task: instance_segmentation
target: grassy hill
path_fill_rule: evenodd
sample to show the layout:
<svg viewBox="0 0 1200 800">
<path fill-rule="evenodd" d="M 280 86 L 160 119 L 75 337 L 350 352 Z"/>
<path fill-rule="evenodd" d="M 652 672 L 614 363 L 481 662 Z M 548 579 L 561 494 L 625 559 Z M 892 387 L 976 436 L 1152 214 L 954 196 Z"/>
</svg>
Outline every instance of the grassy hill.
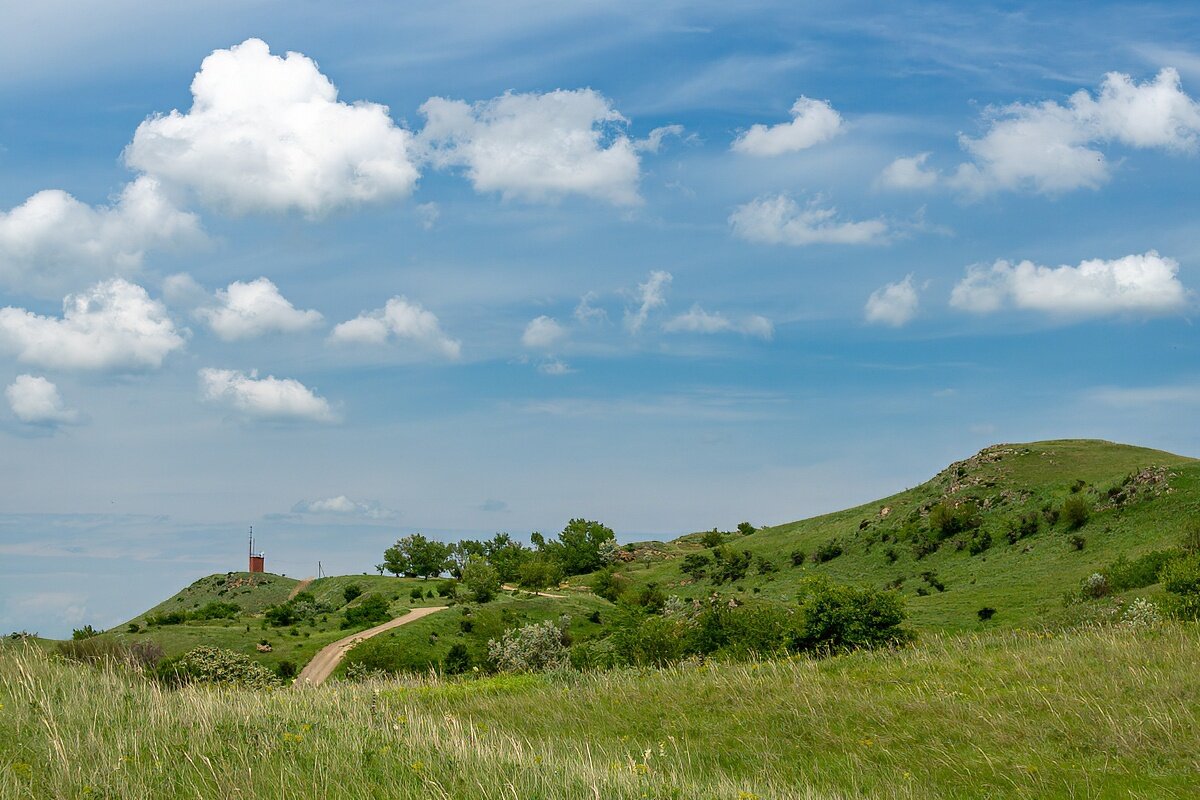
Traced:
<svg viewBox="0 0 1200 800">
<path fill-rule="evenodd" d="M 756 562 L 763 558 L 778 571 L 760 575 L 755 562 L 742 579 L 718 585 L 710 577 L 695 581 L 681 570 L 686 555 L 710 553 L 698 532 L 667 543 L 651 542 L 634 545 L 619 573 L 637 586 L 655 582 L 668 594 L 702 598 L 712 592 L 792 599 L 803 578 L 822 574 L 839 581 L 897 589 L 906 600 L 912 624 L 919 630 L 951 632 L 996 627 L 1039 626 L 1062 611 L 1062 595 L 1079 587 L 1081 580 L 1117 560 L 1177 546 L 1189 521 L 1200 518 L 1200 461 L 1159 451 L 1093 440 L 1061 440 L 990 447 L 949 467 L 915 488 L 852 509 L 759 530 L 748 536 L 727 533 L 721 540 L 738 551 L 748 550 Z M 976 507 L 979 528 L 947 536 L 933 552 L 923 554 L 913 541 L 930 533 L 932 510 L 941 503 L 948 508 Z M 1055 516 L 1070 497 L 1080 497 L 1091 513 L 1086 523 L 1076 531 Z M 1038 530 L 1009 542 L 1010 533 L 1019 528 L 1022 517 L 1038 519 Z M 841 553 L 819 564 L 813 559 L 822 547 Z M 982 623 L 976 613 L 985 606 L 997 610 L 990 622 Z M 986 548 L 972 554 L 972 540 L 991 540 Z M 794 566 L 793 553 L 803 562 Z"/>
<path fill-rule="evenodd" d="M 507 676 L 462 682 L 432 679 L 332 685 L 319 690 L 272 692 L 194 687 L 173 691 L 119 669 L 89 669 L 11 645 L 0 645 L 0 797 L 193 798 L 197 797 L 484 798 L 725 798 L 729 800 L 968 797 L 1194 797 L 1200 741 L 1200 678 L 1200 627 L 1170 624 L 1148 632 L 1120 626 L 1050 635 L 1009 631 L 952 637 L 931 636 L 903 652 L 861 652 L 833 659 L 795 658 L 763 663 L 684 665 L 669 669 Z"/>
</svg>

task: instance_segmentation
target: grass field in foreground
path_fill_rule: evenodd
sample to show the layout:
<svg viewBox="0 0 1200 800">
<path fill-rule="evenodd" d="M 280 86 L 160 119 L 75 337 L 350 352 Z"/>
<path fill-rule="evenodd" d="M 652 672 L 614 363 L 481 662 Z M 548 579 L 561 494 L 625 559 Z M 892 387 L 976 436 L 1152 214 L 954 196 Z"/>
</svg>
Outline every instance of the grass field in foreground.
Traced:
<svg viewBox="0 0 1200 800">
<path fill-rule="evenodd" d="M 173 692 L 121 672 L 75 666 L 11 644 L 0 651 L 0 798 L 338 797 L 343 798 L 749 798 L 1112 797 L 1193 798 L 1200 762 L 1200 627 L 1172 624 L 1150 632 L 1112 626 L 1052 636 L 1015 631 L 929 639 L 899 653 L 861 653 L 820 661 L 801 659 L 756 664 L 683 666 L 669 670 L 502 677 L 466 682 L 381 682 L 269 693 L 194 688 Z"/>
</svg>

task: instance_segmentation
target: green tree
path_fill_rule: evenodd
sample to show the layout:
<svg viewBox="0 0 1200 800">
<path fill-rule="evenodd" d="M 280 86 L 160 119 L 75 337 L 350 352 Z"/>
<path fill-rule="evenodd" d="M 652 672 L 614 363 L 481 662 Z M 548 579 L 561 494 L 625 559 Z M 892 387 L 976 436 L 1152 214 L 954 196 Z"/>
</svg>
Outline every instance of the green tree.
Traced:
<svg viewBox="0 0 1200 800">
<path fill-rule="evenodd" d="M 559 562 L 540 554 L 525 562 L 521 567 L 519 572 L 518 583 L 520 587 L 537 593 L 549 587 L 558 585 L 563 580 L 563 570 Z"/>
<path fill-rule="evenodd" d="M 484 559 L 478 556 L 472 556 L 466 563 L 462 570 L 462 581 L 474 601 L 481 603 L 489 602 L 500 591 L 501 583 L 497 570 Z"/>
<path fill-rule="evenodd" d="M 438 575 L 447 569 L 450 553 L 449 546 L 441 542 L 429 539 L 418 532 L 400 539 L 384 553 L 384 566 L 391 574 L 427 578 Z"/>
<path fill-rule="evenodd" d="M 559 562 L 566 575 L 578 575 L 592 572 L 604 566 L 602 553 L 607 549 L 607 544 L 615 540 L 615 534 L 611 529 L 601 523 L 580 518 L 570 520 L 556 540 L 546 541 L 538 534 L 535 543 L 541 541 L 539 549 L 549 557 Z"/>
<path fill-rule="evenodd" d="M 503 584 L 518 581 L 521 567 L 532 555 L 532 551 L 521 543 L 512 539 L 508 533 L 497 533 L 492 539 L 484 542 L 484 554 L 489 563 L 496 569 Z"/>
<path fill-rule="evenodd" d="M 901 626 L 906 617 L 902 601 L 895 593 L 837 584 L 821 577 L 804 581 L 801 593 L 801 619 L 797 633 L 797 645 L 803 649 L 823 651 L 841 651 L 859 648 L 870 648 L 907 641 L 912 634 Z"/>
</svg>

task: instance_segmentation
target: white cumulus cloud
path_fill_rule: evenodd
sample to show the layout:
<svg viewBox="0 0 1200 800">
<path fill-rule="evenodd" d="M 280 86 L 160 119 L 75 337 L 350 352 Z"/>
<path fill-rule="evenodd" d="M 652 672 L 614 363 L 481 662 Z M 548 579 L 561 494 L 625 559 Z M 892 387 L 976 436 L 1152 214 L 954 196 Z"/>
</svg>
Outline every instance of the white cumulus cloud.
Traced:
<svg viewBox="0 0 1200 800">
<path fill-rule="evenodd" d="M 1045 267 L 1026 260 L 1015 264 L 1000 259 L 991 267 L 971 267 L 952 291 L 951 306 L 973 313 L 990 313 L 1009 307 L 1065 316 L 1088 317 L 1123 314 L 1142 316 L 1154 316 L 1182 311 L 1188 305 L 1188 293 L 1177 277 L 1179 263 L 1152 250 L 1111 260 L 1085 260 L 1077 266 Z"/>
<path fill-rule="evenodd" d="M 901 281 L 887 284 L 871 293 L 865 305 L 865 318 L 869 323 L 882 324 L 898 327 L 905 325 L 916 315 L 919 303 L 919 293 L 913 282 L 913 276 L 910 274 Z"/>
<path fill-rule="evenodd" d="M 96 285 L 85 292 L 67 296 L 63 302 L 64 315 L 60 318 L 41 316 L 24 309 L 11 307 L 0 308 L 0 350 L 14 352 L 19 361 L 51 368 L 93 370 L 134 370 L 160 367 L 168 354 L 184 346 L 184 341 L 161 302 L 152 299 L 142 287 L 117 278 Z"/>
<path fill-rule="evenodd" d="M 753 242 L 799 246 L 814 244 L 873 244 L 885 241 L 888 233 L 888 224 L 882 220 L 844 221 L 839 219 L 835 208 L 822 207 L 816 200 L 801 208 L 789 195 L 781 194 L 757 199 L 737 207 L 728 220 L 736 236 Z"/>
<path fill-rule="evenodd" d="M 625 315 L 625 324 L 629 331 L 635 333 L 641 329 L 652 311 L 666 305 L 666 291 L 672 280 L 672 276 L 668 271 L 656 270 L 651 272 L 646 281 L 638 285 L 638 307 L 634 310 L 627 309 Z"/>
<path fill-rule="evenodd" d="M 140 124 L 124 154 L 128 166 L 193 191 L 207 204 L 232 214 L 296 210 L 314 218 L 342 206 L 406 196 L 412 192 L 419 176 L 411 158 L 412 134 L 394 124 L 385 105 L 362 101 L 349 104 L 338 100 L 338 90 L 309 57 L 291 51 L 282 57 L 271 54 L 267 43 L 253 38 L 225 50 L 217 50 L 204 59 L 192 83 L 192 109 L 152 117 Z"/>
<path fill-rule="evenodd" d="M 299 310 L 283 297 L 274 283 L 264 276 L 249 282 L 234 281 L 225 289 L 216 292 L 214 305 L 197 309 L 196 316 L 206 322 L 216 335 L 226 341 L 252 338 L 270 333 L 294 333 L 310 329 L 320 324 L 323 318 L 316 310 Z M 172 283 L 172 291 L 179 291 L 179 287 Z"/>
<path fill-rule="evenodd" d="M 9 288 L 42 296 L 61 296 L 62 291 L 115 275 L 130 277 L 140 271 L 147 251 L 201 241 L 203 236 L 197 216 L 180 210 L 164 195 L 157 180 L 143 175 L 127 185 L 109 205 L 91 206 L 60 190 L 43 190 L 8 212 L 0 211 L 0 283 Z"/>
<path fill-rule="evenodd" d="M 1156 148 L 1176 152 L 1195 153 L 1200 135 L 1200 106 L 1182 90 L 1179 73 L 1166 67 L 1151 81 L 1139 84 L 1123 73 L 1108 72 L 1095 96 L 1083 89 L 1071 96 L 1066 105 L 1051 101 L 1034 104 L 1017 103 L 987 112 L 988 131 L 978 139 L 960 135 L 960 144 L 974 159 L 960 166 L 949 182 L 970 193 L 1026 189 L 1053 195 L 1080 188 L 1097 188 L 1109 179 L 1110 169 L 1104 154 L 1098 147 L 1113 141 L 1135 148 Z"/>
<path fill-rule="evenodd" d="M 628 123 L 606 97 L 590 89 L 508 94 L 474 104 L 438 97 L 429 98 L 419 109 L 427 121 L 420 135 L 428 158 L 438 167 L 462 167 L 478 192 L 498 192 L 504 197 L 535 201 L 553 200 L 565 195 L 578 194 L 620 205 L 634 205 L 642 202 L 638 192 L 640 165 L 634 142 L 624 133 Z"/>
<path fill-rule="evenodd" d="M 901 189 L 923 189 L 933 187 L 939 181 L 939 174 L 934 170 L 926 169 L 925 164 L 931 153 L 926 152 L 910 157 L 901 157 L 896 159 L 883 170 L 879 177 L 879 184 L 888 188 Z"/>
<path fill-rule="evenodd" d="M 280 379 L 270 376 L 259 378 L 257 371 L 244 372 L 236 370 L 205 368 L 198 373 L 204 399 L 213 402 L 223 403 L 251 417 L 281 420 L 304 420 L 329 423 L 338 420 L 328 401 L 295 379 Z"/>
<path fill-rule="evenodd" d="M 396 512 L 385 507 L 377 501 L 359 501 L 351 499 L 344 495 L 322 499 L 301 501 L 292 508 L 292 512 L 301 514 L 344 516 L 375 520 L 393 519 L 397 516 Z"/>
<path fill-rule="evenodd" d="M 450 337 L 443 331 L 436 315 L 403 296 L 397 296 L 388 300 L 384 308 L 362 313 L 354 319 L 338 324 L 331 333 L 330 340 L 336 343 L 384 344 L 392 337 L 413 342 L 451 359 L 458 359 L 461 354 L 461 342 Z"/>
<path fill-rule="evenodd" d="M 830 140 L 840 132 L 843 118 L 827 101 L 820 101 L 801 96 L 791 108 L 792 121 L 769 126 L 757 123 L 736 138 L 731 147 L 734 151 L 754 156 L 776 156 L 806 149 Z"/>
<path fill-rule="evenodd" d="M 22 422 L 33 425 L 53 425 L 74 423 L 79 417 L 78 412 L 66 407 L 56 385 L 43 377 L 24 374 L 18 376 L 13 383 L 6 388 L 5 395 L 15 416 Z"/>
<path fill-rule="evenodd" d="M 542 315 L 530 321 L 527 325 L 522 336 L 522 343 L 525 347 L 533 349 L 545 349 L 550 348 L 565 338 L 567 334 L 566 329 L 554 319 L 548 316 Z"/>
<path fill-rule="evenodd" d="M 738 320 L 731 319 L 718 312 L 712 313 L 706 311 L 696 303 L 687 313 L 676 316 L 663 324 L 663 330 L 674 333 L 683 332 L 709 334 L 732 332 L 760 338 L 766 340 L 773 338 L 774 328 L 770 320 L 760 315 L 751 315 Z"/>
</svg>

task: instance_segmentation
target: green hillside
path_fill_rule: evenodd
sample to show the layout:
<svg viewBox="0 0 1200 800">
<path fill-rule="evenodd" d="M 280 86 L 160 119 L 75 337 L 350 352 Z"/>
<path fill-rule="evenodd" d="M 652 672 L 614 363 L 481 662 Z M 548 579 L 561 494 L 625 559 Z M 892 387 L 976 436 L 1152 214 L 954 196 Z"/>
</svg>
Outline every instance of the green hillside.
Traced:
<svg viewBox="0 0 1200 800">
<path fill-rule="evenodd" d="M 943 631 L 977 630 L 987 626 L 1036 627 L 1063 613 L 1062 595 L 1079 587 L 1081 580 L 1123 557 L 1131 560 L 1144 553 L 1178 546 L 1186 525 L 1200 516 L 1200 461 L 1159 451 L 1093 440 L 1063 440 L 993 446 L 951 466 L 917 487 L 877 501 L 835 513 L 759 530 L 751 535 L 725 534 L 721 540 L 735 551 L 750 551 L 753 562 L 742 579 L 718 583 L 710 575 L 695 581 L 681 569 L 687 554 L 711 555 L 698 532 L 667 543 L 631 545 L 619 573 L 635 585 L 655 583 L 667 593 L 696 598 L 716 593 L 793 599 L 802 579 L 821 574 L 839 581 L 896 589 L 904 596 L 914 628 Z M 932 552 L 922 553 L 918 544 L 930 542 L 932 510 L 941 503 L 948 508 L 977 508 L 979 527 L 945 536 Z M 1089 519 L 1075 531 L 1060 517 L 1063 504 L 1074 496 L 1088 508 Z M 1022 518 L 1037 518 L 1037 530 L 1024 536 L 1020 530 Z M 977 611 L 988 606 L 997 612 L 987 624 L 980 622 Z M 823 546 L 827 555 L 840 548 L 841 553 L 819 564 L 815 559 Z M 778 571 L 759 574 L 761 559 Z"/>
<path fill-rule="evenodd" d="M 815 660 L 804 657 L 752 663 L 691 663 L 668 669 L 502 676 L 462 682 L 425 677 L 389 682 L 332 684 L 319 690 L 273 692 L 195 687 L 172 691 L 125 670 L 86 668 L 13 645 L 0 646 L 0 797 L 194 798 L 198 797 L 479 798 L 720 798 L 730 800 L 971 797 L 1014 798 L 1194 798 L 1200 748 L 1200 671 L 1200 630 L 1193 624 L 1168 624 L 1152 630 L 1118 626 L 1082 629 L 1057 635 L 1010 632 L 927 638 L 911 648 Z"/>
</svg>

